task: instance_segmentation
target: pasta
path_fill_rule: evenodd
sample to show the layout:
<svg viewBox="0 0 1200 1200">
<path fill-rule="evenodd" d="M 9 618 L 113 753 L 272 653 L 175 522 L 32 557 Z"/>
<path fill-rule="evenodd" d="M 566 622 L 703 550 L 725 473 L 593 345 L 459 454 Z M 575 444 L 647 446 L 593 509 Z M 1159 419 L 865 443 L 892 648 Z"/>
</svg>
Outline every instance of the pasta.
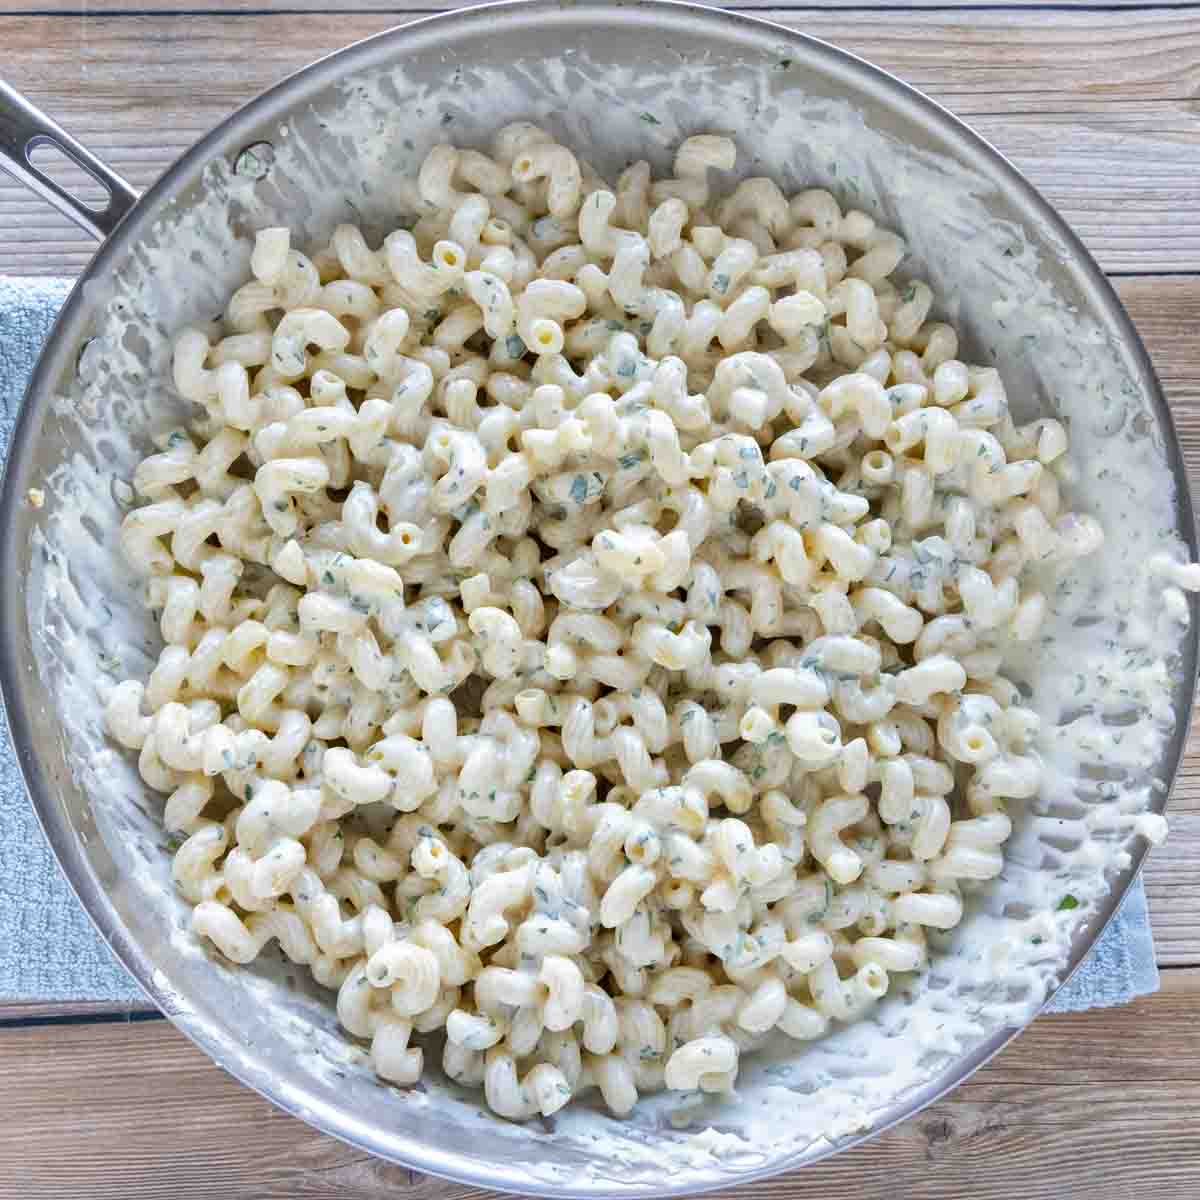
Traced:
<svg viewBox="0 0 1200 1200">
<path fill-rule="evenodd" d="M 635 163 L 609 191 L 571 150 L 523 122 L 499 131 L 492 156 L 439 145 L 419 171 L 420 219 L 374 248 L 349 224 L 310 260 L 281 228 L 262 229 L 218 340 L 188 329 L 175 342 L 174 385 L 202 413 L 192 428 L 169 431 L 134 476 L 143 503 L 125 518 L 121 546 L 148 581 L 165 645 L 148 680 L 122 682 L 107 701 L 107 728 L 166 799 L 165 825 L 182 837 L 173 872 L 197 933 L 233 962 L 251 962 L 270 941 L 336 993 L 339 1019 L 388 1082 L 414 1084 L 425 1066 L 413 1034 L 444 1030 L 443 1069 L 508 1119 L 550 1114 L 591 1088 L 619 1115 L 656 1088 L 730 1090 L 741 1058 L 775 1031 L 804 1041 L 865 1013 L 899 976 L 927 965 L 926 931 L 958 923 L 966 889 L 1001 872 L 1009 803 L 1037 793 L 1036 718 L 999 674 L 1006 645 L 1035 638 L 1047 605 L 1021 568 L 1090 554 L 1103 535 L 1091 517 L 1062 510 L 1058 475 L 1068 444 L 1057 421 L 1014 424 L 997 371 L 959 361 L 954 330 L 931 320 L 931 288 L 890 278 L 905 256 L 902 239 L 818 189 L 787 198 L 770 179 L 749 179 L 717 201 L 707 171 L 735 165 L 733 142 L 709 134 L 686 139 L 665 181 Z M 1175 587 L 1200 587 L 1194 567 L 1163 561 L 1160 573 Z"/>
</svg>

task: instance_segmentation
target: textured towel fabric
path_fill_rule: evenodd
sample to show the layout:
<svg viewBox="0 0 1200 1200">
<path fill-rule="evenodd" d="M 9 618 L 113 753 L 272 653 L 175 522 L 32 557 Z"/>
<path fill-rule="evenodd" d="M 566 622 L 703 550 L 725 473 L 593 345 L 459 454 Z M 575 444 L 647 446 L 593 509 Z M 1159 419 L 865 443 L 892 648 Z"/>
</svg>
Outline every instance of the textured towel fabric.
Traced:
<svg viewBox="0 0 1200 1200">
<path fill-rule="evenodd" d="M 0 730 L 0 999 L 109 1001 L 147 1004 L 146 995 L 113 956 L 91 924 L 62 875 L 32 811 L 6 729 Z M 38 352 L 70 288 L 70 281 L 53 279 L 0 279 L 0 452 L 7 456 L 13 423 Z"/>
<path fill-rule="evenodd" d="M 33 815 L 5 730 L 0 731 L 0 999 L 145 1001 L 145 995 L 118 964 L 91 925 L 62 876 Z M 1050 1003 L 1050 1012 L 1120 1005 L 1158 988 L 1158 980 L 1145 896 L 1139 878 L 1118 915 L 1076 974 Z M 7 453 L 13 421 L 37 354 L 71 285 L 65 280 L 0 278 L 0 452 Z"/>
<path fill-rule="evenodd" d="M 1112 921 L 1077 970 L 1047 1005 L 1046 1012 L 1062 1012 L 1118 1006 L 1158 990 L 1159 982 L 1148 908 L 1142 879 L 1139 875 Z"/>
</svg>

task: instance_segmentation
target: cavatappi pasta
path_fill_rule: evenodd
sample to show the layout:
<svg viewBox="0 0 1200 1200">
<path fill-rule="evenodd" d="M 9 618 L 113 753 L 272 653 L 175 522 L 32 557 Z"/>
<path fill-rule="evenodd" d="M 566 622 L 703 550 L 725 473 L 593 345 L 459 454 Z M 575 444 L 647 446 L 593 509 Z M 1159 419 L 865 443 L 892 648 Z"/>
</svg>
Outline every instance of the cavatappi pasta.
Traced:
<svg viewBox="0 0 1200 1200">
<path fill-rule="evenodd" d="M 1022 583 L 1024 566 L 1087 555 L 1103 537 L 1092 518 L 1063 509 L 1058 478 L 1068 439 L 1056 420 L 1014 425 L 999 372 L 959 361 L 955 330 L 930 318 L 935 297 L 923 281 L 893 282 L 905 243 L 821 189 L 786 197 L 770 179 L 747 179 L 721 199 L 708 174 L 736 161 L 729 138 L 689 137 L 665 180 L 637 162 L 609 189 L 586 163 L 532 124 L 499 132 L 491 154 L 436 146 L 407 199 L 417 218 L 373 247 L 349 224 L 309 258 L 282 228 L 263 229 L 219 328 L 185 330 L 175 343 L 174 384 L 204 415 L 164 437 L 133 479 L 143 503 L 124 520 L 122 548 L 148 580 L 165 645 L 149 680 L 121 682 L 107 703 L 108 728 L 166 799 L 165 826 L 183 836 L 172 869 L 199 934 L 235 963 L 251 962 L 270 940 L 337 994 L 337 1015 L 387 1081 L 411 1085 L 424 1069 L 415 1035 L 445 1030 L 442 1066 L 508 1119 L 550 1114 L 591 1088 L 618 1114 L 655 1088 L 729 1090 L 741 1057 L 777 1030 L 802 1042 L 863 1014 L 899 975 L 927 965 L 926 932 L 961 920 L 963 884 L 997 876 L 1010 826 L 1006 805 L 1038 792 L 1037 720 L 1001 673 L 1006 645 L 1036 636 L 1047 599 Z M 1196 587 L 1195 568 L 1171 563 L 1173 584 Z"/>
</svg>

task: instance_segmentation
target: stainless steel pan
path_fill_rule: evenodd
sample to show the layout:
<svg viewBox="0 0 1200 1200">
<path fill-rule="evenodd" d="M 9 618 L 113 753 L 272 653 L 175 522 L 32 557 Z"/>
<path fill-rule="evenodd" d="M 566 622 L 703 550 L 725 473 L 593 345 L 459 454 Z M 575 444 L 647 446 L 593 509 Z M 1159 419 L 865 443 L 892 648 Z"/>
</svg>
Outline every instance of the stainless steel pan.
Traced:
<svg viewBox="0 0 1200 1200">
<path fill-rule="evenodd" d="M 1196 546 L 1185 473 L 1168 411 L 1145 351 L 1101 271 L 1049 206 L 1004 159 L 945 111 L 889 75 L 835 48 L 772 24 L 714 10 L 657 2 L 618 5 L 540 1 L 450 13 L 384 33 L 313 64 L 242 108 L 188 152 L 140 200 L 126 183 L 8 87 L 0 87 L 0 163 L 104 242 L 64 307 L 32 378 L 12 443 L 0 506 L 0 676 L 11 730 L 35 809 L 65 873 L 102 935 L 160 1008 L 220 1065 L 288 1111 L 366 1151 L 432 1173 L 488 1187 L 545 1195 L 677 1194 L 736 1183 L 809 1163 L 907 1117 L 968 1076 L 1019 1031 L 1010 1025 L 987 1029 L 915 1087 L 877 1097 L 859 1128 L 835 1138 L 814 1137 L 800 1118 L 804 1097 L 770 1102 L 770 1079 L 747 1074 L 742 1102 L 786 1134 L 719 1160 L 698 1153 L 670 1161 L 683 1139 L 657 1107 L 625 1127 L 588 1112 L 520 1130 L 475 1112 L 477 1102 L 434 1080 L 411 1092 L 381 1088 L 342 1047 L 328 1001 L 300 978 L 274 968 L 229 972 L 197 952 L 166 877 L 156 805 L 102 740 L 93 675 L 82 659 L 118 630 L 126 668 L 143 665 L 156 636 L 121 565 L 113 534 L 121 512 L 95 484 L 104 472 L 128 477 L 157 411 L 179 403 L 161 381 L 169 332 L 220 300 L 245 266 L 248 231 L 273 219 L 319 232 L 338 219 L 386 220 L 391 173 L 408 171 L 435 140 L 483 143 L 489 130 L 518 116 L 543 118 L 608 172 L 643 154 L 665 166 L 668 144 L 686 131 L 727 129 L 771 171 L 792 184 L 812 176 L 835 188 L 865 189 L 913 244 L 931 278 L 950 293 L 970 265 L 960 246 L 941 258 L 921 231 L 927 188 L 944 176 L 966 181 L 947 191 L 946 223 L 973 207 L 1033 247 L 1041 282 L 1102 334 L 1144 398 L 1173 479 L 1176 525 L 1194 557 Z M 53 143 L 93 174 L 110 195 L 102 211 L 87 208 L 30 164 L 29 153 L 40 140 Z M 1183 749 L 1196 667 L 1196 624 L 1182 641 L 1175 730 L 1156 772 L 1169 785 Z M 1136 849 L 1061 961 L 1064 976 L 1080 962 L 1142 865 Z M 80 517 L 77 544 L 55 521 L 81 489 L 95 529 Z M 852 181 L 835 175 L 837 163 L 868 145 L 885 147 Z M 987 326 L 986 311 L 966 293 L 956 297 L 957 320 L 968 329 Z M 57 481 L 45 514 L 23 502 L 28 488 Z M 132 315 L 142 340 L 113 338 L 114 311 Z M 78 605 L 46 605 L 64 578 L 78 591 Z M 856 138 L 845 138 L 847 112 L 862 126 Z M 210 247 L 207 262 L 185 252 L 198 243 Z M 728 1113 L 711 1118 L 729 1129 L 739 1120 Z M 377 176 L 368 189 L 356 172 Z"/>
</svg>

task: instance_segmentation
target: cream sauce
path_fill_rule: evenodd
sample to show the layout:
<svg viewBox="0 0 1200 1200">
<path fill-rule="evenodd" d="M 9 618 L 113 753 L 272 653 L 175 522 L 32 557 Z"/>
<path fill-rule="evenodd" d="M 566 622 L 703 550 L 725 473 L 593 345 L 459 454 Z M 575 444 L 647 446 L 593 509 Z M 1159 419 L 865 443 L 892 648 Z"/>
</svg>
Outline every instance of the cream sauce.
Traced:
<svg viewBox="0 0 1200 1200">
<path fill-rule="evenodd" d="M 1185 559 L 1164 437 L 1126 351 L 1054 290 L 1046 257 L 1068 253 L 1050 237 L 1039 250 L 1026 231 L 995 219 L 989 183 L 946 159 L 898 145 L 844 102 L 806 97 L 797 70 L 697 61 L 613 69 L 575 47 L 557 61 L 519 60 L 500 68 L 413 65 L 354 79 L 277 133 L 271 170 L 260 180 L 214 162 L 201 197 L 175 207 L 112 278 L 86 296 L 97 309 L 96 333 L 53 411 L 80 445 L 46 480 L 28 587 L 28 622 L 78 783 L 92 799 L 95 824 L 152 934 L 170 944 L 171 971 L 154 974 L 168 1007 L 186 1028 L 194 1005 L 250 1014 L 226 1031 L 220 1052 L 234 1069 L 259 1052 L 278 1056 L 283 1101 L 312 1118 L 312 1094 L 380 1124 L 432 1137 L 443 1127 L 481 1157 L 521 1163 L 531 1186 L 644 1185 L 681 1166 L 696 1185 L 867 1129 L 881 1108 L 942 1072 L 992 1033 L 1027 1022 L 1060 979 L 1079 927 L 1092 923 L 1141 837 L 1161 835 L 1161 822 L 1146 810 L 1162 793 L 1161 761 L 1172 734 L 1185 628 L 1162 604 L 1163 581 L 1146 566 L 1153 552 Z M 940 942 L 930 971 L 900 984 L 869 1018 L 808 1047 L 790 1043 L 744 1060 L 735 1099 L 649 1098 L 626 1123 L 582 1106 L 558 1115 L 553 1133 L 492 1118 L 471 1095 L 434 1081 L 405 1094 L 378 1088 L 363 1052 L 336 1030 L 331 1001 L 288 965 L 232 969 L 209 959 L 187 928 L 187 906 L 172 893 L 159 797 L 148 794 L 128 759 L 107 743 L 100 720 L 102 697 L 116 679 L 147 674 L 159 637 L 116 547 L 115 531 L 131 498 L 127 482 L 148 447 L 147 432 L 177 424 L 182 406 L 169 390 L 169 335 L 210 318 L 247 271 L 253 229 L 285 223 L 320 244 L 337 222 L 353 218 L 376 236 L 395 224 L 422 155 L 438 140 L 484 145 L 495 126 L 517 116 L 542 122 L 607 175 L 641 155 L 666 168 L 671 147 L 700 128 L 737 133 L 743 173 L 773 175 L 789 192 L 802 183 L 824 185 L 907 236 L 913 253 L 900 272 L 930 281 L 942 316 L 969 333 L 967 350 L 998 366 L 1022 418 L 1047 410 L 1068 422 L 1077 477 L 1063 505 L 1095 514 L 1108 533 L 1104 549 L 1057 581 L 1043 637 L 1027 651 L 1014 650 L 1008 668 L 1044 721 L 1045 784 L 1036 803 L 1011 806 L 1016 825 L 1003 876 L 974 896 L 963 924 Z"/>
</svg>

